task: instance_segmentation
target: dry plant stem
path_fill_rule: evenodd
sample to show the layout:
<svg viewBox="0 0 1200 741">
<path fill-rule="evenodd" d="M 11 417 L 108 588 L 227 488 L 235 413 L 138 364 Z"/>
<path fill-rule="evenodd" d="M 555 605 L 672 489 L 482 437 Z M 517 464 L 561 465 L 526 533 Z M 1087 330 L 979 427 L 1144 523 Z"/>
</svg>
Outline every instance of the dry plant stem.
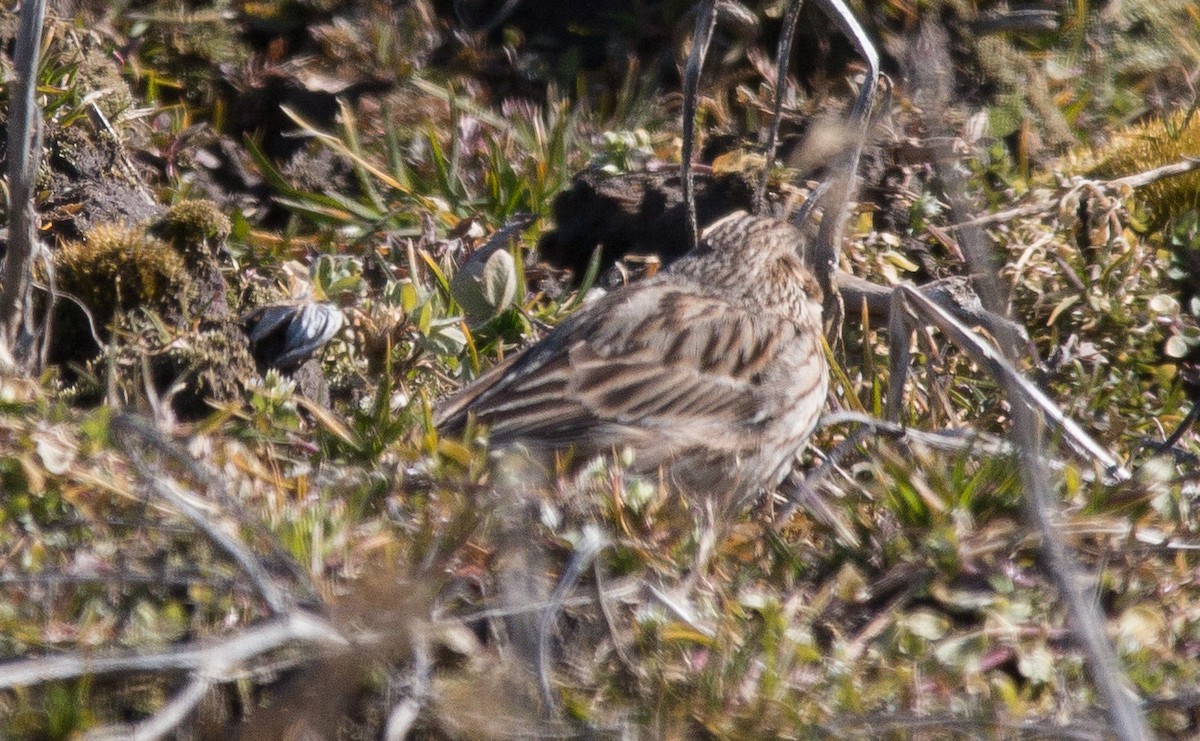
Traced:
<svg viewBox="0 0 1200 741">
<path fill-rule="evenodd" d="M 903 386 L 910 360 L 908 341 L 910 331 L 905 307 L 915 309 L 927 321 L 935 325 L 946 334 L 977 363 L 1002 382 L 1009 392 L 1009 397 L 1022 403 L 1013 405 L 1015 419 L 1015 409 L 1036 408 L 1062 434 L 1065 441 L 1082 457 L 1096 461 L 1109 477 L 1117 481 L 1128 480 L 1131 475 L 1112 455 L 1073 420 L 1066 416 L 1044 392 L 1015 369 L 1006 355 L 982 339 L 944 309 L 912 287 L 902 285 L 895 288 L 890 334 L 895 339 L 889 352 L 890 372 L 886 412 L 889 420 L 899 419 L 903 396 Z M 1005 324 L 998 324 L 988 328 L 994 333 L 1007 337 L 1012 336 Z"/>
<path fill-rule="evenodd" d="M 1106 181 L 1080 180 L 1072 182 L 1068 187 L 1048 198 L 1042 198 L 1031 203 L 1010 209 L 973 218 L 943 228 L 947 230 L 958 230 L 989 225 L 1037 215 L 1057 208 L 1064 193 L 1068 193 L 1089 184 L 1101 188 L 1116 188 L 1129 187 L 1135 189 L 1168 178 L 1188 173 L 1200 169 L 1200 157 L 1187 157 L 1180 161 L 1165 165 L 1143 172 Z"/>
<path fill-rule="evenodd" d="M 713 628 L 700 622 L 687 605 L 681 603 L 671 595 L 654 585 L 647 583 L 644 588 L 648 595 L 664 607 L 679 620 L 706 637 L 713 637 L 717 634 Z"/>
<path fill-rule="evenodd" d="M 278 615 L 286 613 L 291 605 L 291 600 L 272 580 L 266 570 L 242 543 L 225 532 L 218 523 L 213 522 L 198 508 L 189 501 L 189 496 L 180 491 L 177 484 L 161 472 L 153 470 L 144 457 L 131 443 L 131 422 L 127 417 L 119 416 L 112 421 L 113 430 L 139 476 L 152 491 L 190 521 L 216 545 L 234 560 L 250 579 L 257 592 L 273 614 Z"/>
<path fill-rule="evenodd" d="M 30 685 L 79 677 L 121 673 L 177 671 L 202 672 L 205 676 L 220 681 L 236 669 L 241 663 L 291 643 L 303 643 L 334 647 L 347 646 L 348 642 L 334 627 L 316 615 L 299 610 L 273 619 L 226 640 L 201 644 L 186 644 L 180 648 L 159 654 L 103 656 L 71 654 L 21 660 L 0 664 L 0 689 Z"/>
<path fill-rule="evenodd" d="M 960 431 L 928 431 L 918 430 L 896 423 L 878 419 L 870 415 L 854 412 L 838 412 L 824 416 L 819 423 L 818 428 L 848 424 L 856 424 L 893 439 L 902 444 L 910 441 L 934 450 L 951 453 L 971 453 L 988 457 L 1016 455 L 1017 450 L 1011 443 L 995 436 L 969 429 Z M 1043 464 L 1055 470 L 1062 470 L 1067 466 L 1064 462 L 1054 458 L 1044 457 Z M 1095 480 L 1090 471 L 1081 471 L 1080 478 L 1086 481 Z M 851 436 L 850 440 L 862 441 Z"/>
<path fill-rule="evenodd" d="M 140 656 L 87 657 L 72 655 L 29 660 L 0 666 L 0 687 L 13 687 L 101 674 L 186 670 L 191 672 L 189 683 L 155 714 L 140 723 L 115 725 L 96 729 L 84 736 L 90 741 L 101 739 L 131 739 L 149 741 L 167 736 L 183 724 L 213 685 L 238 679 L 242 673 L 238 668 L 243 662 L 293 642 L 309 643 L 338 648 L 348 645 L 347 640 L 330 625 L 318 617 L 301 611 L 297 611 L 283 618 L 252 629 L 231 639 L 206 645 L 193 644 L 168 653 Z"/>
<path fill-rule="evenodd" d="M 550 634 L 552 626 L 561 612 L 566 598 L 587 568 L 588 568 L 605 545 L 604 539 L 597 528 L 589 527 L 584 530 L 582 541 L 576 547 L 566 570 L 559 580 L 549 600 L 550 604 L 541 614 L 538 631 L 538 668 L 539 688 L 544 706 L 553 713 L 557 713 L 558 705 L 550 683 Z"/>
<path fill-rule="evenodd" d="M 1057 508 L 1050 498 L 1051 485 L 1046 470 L 1036 453 L 1042 444 L 1040 427 L 1033 411 L 1022 405 L 1013 405 L 1014 438 L 1023 447 L 1020 457 L 1022 478 L 1025 487 L 1027 516 L 1036 527 L 1042 539 L 1041 549 L 1046 565 L 1062 596 L 1076 636 L 1087 658 L 1087 667 L 1098 692 L 1102 698 L 1113 730 L 1122 741 L 1148 741 L 1153 738 L 1139 704 L 1136 692 L 1130 685 L 1119 664 L 1115 649 L 1107 636 L 1105 622 L 1090 588 L 1063 539 L 1057 520 Z M 1011 395 L 1017 390 L 1006 384 Z"/>
<path fill-rule="evenodd" d="M 851 113 L 850 122 L 853 128 L 854 144 L 831 165 L 831 183 L 822 200 L 825 211 L 809 261 L 824 295 L 824 318 L 827 335 L 832 341 L 839 337 L 844 308 L 834 277 L 840 254 L 840 244 L 854 189 L 857 169 L 870 120 L 872 107 L 879 83 L 879 62 L 878 53 L 853 14 L 842 0 L 822 0 L 830 16 L 850 39 L 867 63 L 867 73 Z"/>
<path fill-rule="evenodd" d="M 109 120 L 94 101 L 89 104 L 88 111 L 89 115 L 111 138 L 114 143 L 118 145 L 118 163 L 126 175 L 135 185 L 144 202 L 153 207 L 158 205 L 143 182 L 130 158 L 127 150 L 117 132 Z"/>
<path fill-rule="evenodd" d="M 615 616 L 610 606 L 605 590 L 603 578 L 603 570 L 599 561 L 593 561 L 593 574 L 595 594 L 595 599 L 605 623 L 614 651 L 622 665 L 632 676 L 639 676 L 636 663 L 629 654 L 619 636 Z"/>
<path fill-rule="evenodd" d="M 1037 389 L 1012 368 L 1011 361 L 1016 357 L 1017 337 L 1007 326 L 998 323 L 988 329 L 998 340 L 1001 350 L 988 365 L 1003 372 L 996 374 L 1012 404 L 1012 440 L 1019 449 L 1021 476 L 1025 491 L 1026 517 L 1041 537 L 1041 549 L 1045 567 L 1061 595 L 1074 633 L 1086 658 L 1086 665 L 1114 733 L 1122 741 L 1148 741 L 1153 738 L 1134 691 L 1121 669 L 1116 652 L 1107 635 L 1104 619 L 1091 591 L 1062 536 L 1058 521 L 1058 507 L 1052 500 L 1050 478 L 1040 455 L 1043 448 L 1042 427 L 1032 407 L 1023 401 L 1044 398 Z M 979 227 L 969 227 L 962 232 L 960 238 L 971 274 L 979 276 L 980 293 L 985 307 L 1000 314 L 1004 305 L 996 270 Z M 934 165 L 946 184 L 947 196 L 955 213 L 964 213 L 964 186 L 958 173 L 948 163 L 948 157 L 940 157 Z M 1038 403 L 1049 419 L 1054 405 L 1044 407 Z M 1122 472 L 1127 479 L 1128 473 L 1119 467 L 1110 470 Z M 897 311 L 892 320 L 903 316 Z"/>
<path fill-rule="evenodd" d="M 916 287 L 923 295 L 949 312 L 964 323 L 973 325 L 994 322 L 1003 322 L 1021 335 L 1023 328 L 1005 317 L 983 309 L 966 279 L 950 278 L 929 283 Z M 834 275 L 835 283 L 846 304 L 853 307 L 866 306 L 870 321 L 886 324 L 891 316 L 894 287 L 880 285 L 840 270 Z M 844 322 L 851 322 L 853 327 L 858 327 L 859 317 L 845 317 Z"/>
<path fill-rule="evenodd" d="M 703 0 L 698 9 L 695 29 L 683 79 L 683 125 L 681 151 L 681 168 L 683 193 L 687 222 L 686 229 L 689 248 L 694 248 L 698 242 L 698 228 L 693 175 L 693 159 L 695 144 L 696 111 L 700 78 L 706 54 L 714 30 L 716 18 L 716 0 Z"/>
<path fill-rule="evenodd" d="M 764 213 L 766 204 L 766 196 L 770 175 L 776 152 L 784 96 L 787 89 L 787 70 L 789 65 L 791 49 L 794 41 L 799 14 L 804 0 L 789 0 L 778 45 L 774 107 L 765 148 L 765 163 L 758 190 L 755 195 L 754 208 L 755 213 Z"/>
<path fill-rule="evenodd" d="M 215 682 L 205 676 L 196 676 L 163 707 L 146 720 L 131 724 L 120 724 L 96 728 L 84 735 L 85 741 L 151 741 L 164 737 L 182 725 Z"/>
<path fill-rule="evenodd" d="M 238 500 L 228 495 L 226 485 L 221 477 L 193 457 L 186 451 L 143 418 L 134 415 L 122 414 L 113 418 L 112 425 L 115 438 L 121 441 L 128 437 L 138 440 L 165 458 L 182 467 L 203 489 L 207 497 L 234 517 L 242 526 L 254 531 L 271 551 L 272 562 L 288 569 L 295 583 L 304 592 L 301 596 L 321 601 L 317 591 L 307 574 L 283 548 L 279 541 L 257 520 L 246 513 Z M 144 461 L 143 457 L 137 457 L 134 461 Z"/>
<path fill-rule="evenodd" d="M 774 528 L 778 530 L 786 526 L 798 509 L 804 508 L 825 524 L 835 524 L 822 514 L 825 506 L 819 495 L 819 484 L 839 466 L 844 457 L 859 447 L 868 437 L 867 428 L 862 428 L 851 433 L 831 450 L 824 453 L 824 460 L 804 473 L 801 477 L 785 480 L 779 491 L 786 503 L 774 518 Z M 841 420 L 828 421 L 828 414 L 818 421 L 818 430 L 826 426 L 839 424 Z M 858 543 L 858 537 L 852 532 L 841 532 L 839 527 L 839 535 L 851 543 Z M 868 415 L 856 415 L 872 420 Z M 796 470 L 792 472 L 793 477 L 797 476 Z"/>
<path fill-rule="evenodd" d="M 878 87 L 880 65 L 877 51 L 855 16 L 843 0 L 822 0 L 831 12 L 831 17 L 851 40 L 868 65 L 867 77 L 852 110 L 851 117 L 852 121 L 864 129 L 868 125 L 875 94 Z M 854 158 L 856 164 L 863 145 L 861 137 L 857 143 Z"/>
<path fill-rule="evenodd" d="M 13 354 L 18 363 L 24 364 L 33 354 L 25 355 L 21 348 L 23 335 L 33 339 L 33 322 L 29 283 L 36 240 L 33 190 L 38 158 L 34 150 L 40 150 L 40 109 L 36 100 L 36 76 L 46 4 L 44 0 L 28 0 L 22 4 L 16 43 L 14 62 L 16 81 L 10 88 L 10 106 L 8 121 L 8 150 L 7 154 L 9 237 L 0 294 L 0 340 Z"/>
<path fill-rule="evenodd" d="M 48 287 L 48 299 L 44 304 L 42 324 L 37 330 L 37 337 L 41 337 L 37 368 L 45 368 L 49 366 L 49 354 L 51 349 L 49 339 L 53 336 L 54 326 L 54 317 L 59 294 L 55 288 L 55 269 L 51 258 L 47 251 L 41 250 L 39 254 L 43 271 L 47 277 Z M 92 317 L 88 314 L 88 322 L 94 333 L 94 323 Z M 41 289 L 41 285 L 31 279 L 30 286 Z"/>
<path fill-rule="evenodd" d="M 596 604 L 597 599 L 593 597 L 577 596 L 556 601 L 546 600 L 528 603 L 513 607 L 491 608 L 456 615 L 452 618 L 434 619 L 432 626 L 456 626 L 464 623 L 481 622 L 541 612 L 553 608 L 589 606 Z M 604 590 L 603 597 L 610 600 L 632 599 L 636 597 L 644 590 L 639 583 L 629 581 Z"/>
<path fill-rule="evenodd" d="M 383 735 L 384 741 L 402 741 L 407 738 L 429 696 L 433 669 L 433 663 L 427 641 L 419 640 L 414 647 L 414 666 L 411 671 L 412 679 L 407 695 L 393 707 L 389 713 Z"/>
<path fill-rule="evenodd" d="M 413 726 L 419 717 L 421 709 L 421 703 L 414 697 L 407 697 L 392 708 L 389 713 L 383 737 L 387 741 L 402 741 L 408 738 Z"/>
<path fill-rule="evenodd" d="M 1060 593 L 1072 632 L 1084 654 L 1086 667 L 1099 697 L 1098 704 L 1108 717 L 1111 730 L 1120 741 L 1147 741 L 1153 737 L 1136 698 L 1118 662 L 1116 652 L 1107 635 L 1102 614 L 1061 534 L 1058 521 L 1058 508 L 1051 498 L 1050 478 L 1041 456 L 1043 445 L 1041 424 L 1032 404 L 1036 403 L 1047 418 L 1065 421 L 1054 404 L 1042 405 L 1043 394 L 1014 370 L 1018 335 L 1005 322 L 990 322 L 986 329 L 998 340 L 999 352 L 969 332 L 947 314 L 941 325 L 968 341 L 964 348 L 985 349 L 984 359 L 974 358 L 995 374 L 1011 403 L 1011 439 L 1017 448 L 1025 499 L 1026 520 L 1041 539 L 1042 565 Z M 933 161 L 935 173 L 941 177 L 952 213 L 960 219 L 959 241 L 985 310 L 1003 315 L 1006 302 L 985 237 L 978 225 L 970 225 L 960 216 L 966 212 L 966 187 L 950 151 L 938 152 Z M 891 371 L 904 371 L 907 366 L 908 338 L 905 313 L 898 304 L 890 317 L 893 328 Z M 931 68 L 950 76 L 953 68 L 941 47 L 933 46 L 927 51 L 932 55 Z M 899 376 L 889 376 L 888 412 L 898 414 L 902 382 Z M 939 313 L 938 308 L 911 289 L 899 289 L 897 303 L 911 298 L 910 304 Z M 1060 427 L 1071 444 L 1078 445 L 1086 438 L 1065 434 L 1077 427 L 1073 425 Z M 937 121 L 929 121 L 933 132 L 947 128 Z M 1112 458 L 1097 446 L 1101 462 Z M 1119 470 L 1127 479 L 1128 473 L 1118 467 L 1108 471 L 1113 476 Z M 950 140 L 950 131 L 944 131 L 944 140 Z M 931 90 L 936 93 L 940 86 L 933 84 Z"/>
<path fill-rule="evenodd" d="M 1192 408 L 1174 431 L 1160 444 L 1156 446 L 1157 451 L 1161 453 L 1169 450 L 1175 446 L 1192 426 L 1200 419 L 1200 402 L 1193 402 Z"/>
<path fill-rule="evenodd" d="M 1102 181 L 1098 184 L 1116 188 L 1124 187 L 1139 188 L 1165 178 L 1172 177 L 1200 169 L 1200 157 L 1186 157 L 1179 162 L 1164 165 L 1144 172 L 1118 178 L 1106 182 Z"/>
</svg>

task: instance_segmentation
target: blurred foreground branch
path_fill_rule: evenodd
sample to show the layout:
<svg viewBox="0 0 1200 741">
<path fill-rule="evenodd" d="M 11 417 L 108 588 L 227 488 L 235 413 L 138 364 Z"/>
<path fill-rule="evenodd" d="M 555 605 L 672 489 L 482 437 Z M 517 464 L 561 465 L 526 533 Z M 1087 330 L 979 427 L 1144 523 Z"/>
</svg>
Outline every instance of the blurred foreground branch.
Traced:
<svg viewBox="0 0 1200 741">
<path fill-rule="evenodd" d="M 8 112 L 7 155 L 9 237 L 3 272 L 3 283 L 0 287 L 0 347 L 6 348 L 18 364 L 26 365 L 37 355 L 32 350 L 33 326 L 30 292 L 31 265 L 34 253 L 36 222 L 33 199 L 34 183 L 41 145 L 40 110 L 36 98 L 36 77 L 46 4 L 45 0 L 28 0 L 22 3 L 14 57 L 15 82 L 10 89 L 10 108 Z"/>
<path fill-rule="evenodd" d="M 999 352 L 989 365 L 1009 399 L 1024 401 L 1011 404 L 1012 440 L 1019 451 L 1020 472 L 1025 494 L 1026 519 L 1040 537 L 1044 568 L 1062 597 L 1074 634 L 1085 657 L 1085 664 L 1114 733 L 1122 741 L 1148 741 L 1152 736 L 1133 689 L 1119 664 L 1116 652 L 1107 634 L 1104 617 L 1091 592 L 1091 581 L 1085 579 L 1060 529 L 1058 507 L 1052 499 L 1050 477 L 1042 453 L 1044 446 L 1043 422 L 1035 409 L 1045 412 L 1046 408 L 1030 396 L 1031 385 L 1012 367 L 1017 359 L 1018 335 L 1003 323 L 995 322 L 986 327 L 998 341 Z M 959 239 L 972 274 L 976 276 L 985 308 L 999 315 L 1003 310 L 1002 290 L 980 225 L 965 221 L 960 223 Z M 965 213 L 965 185 L 947 157 L 939 158 L 935 166 L 946 184 L 946 194 L 954 212 Z M 1081 442 L 1070 428 L 1062 426 L 1064 419 L 1054 420 L 1074 446 Z M 1109 466 L 1110 472 L 1120 478 L 1129 476 L 1122 468 Z M 1100 449 L 1091 453 L 1108 465 Z"/>
<path fill-rule="evenodd" d="M 334 625 L 311 611 L 298 608 L 296 598 L 273 580 L 265 565 L 240 537 L 212 514 L 212 502 L 226 499 L 220 491 L 220 479 L 193 461 L 172 441 L 144 421 L 119 414 L 112 423 L 112 433 L 144 485 L 170 509 L 183 515 L 238 565 L 272 615 L 271 619 L 222 640 L 191 642 L 158 654 L 116 653 L 106 656 L 72 653 L 0 663 L 0 689 L 73 679 L 86 676 L 159 672 L 187 672 L 188 682 L 155 713 L 141 722 L 98 729 L 87 736 L 92 739 L 107 738 L 158 739 L 177 729 L 190 716 L 212 686 L 239 678 L 246 663 L 279 649 L 300 644 L 315 648 L 346 649 L 352 644 Z M 202 491 L 189 491 L 174 477 L 151 462 L 150 449 L 181 463 L 202 483 Z M 303 662 L 310 662 L 313 652 L 304 652 Z"/>
<path fill-rule="evenodd" d="M 1051 478 L 1043 456 L 1044 440 L 1042 415 L 1050 412 L 1031 391 L 1038 391 L 1015 370 L 1020 336 L 1005 322 L 988 322 L 984 326 L 997 341 L 998 351 L 989 347 L 988 367 L 1011 402 L 1011 440 L 1017 448 L 1025 500 L 1025 516 L 1030 527 L 1040 536 L 1043 567 L 1061 595 L 1067 618 L 1085 660 L 1085 666 L 1098 695 L 1096 704 L 1107 714 L 1112 733 L 1122 741 L 1148 741 L 1152 737 L 1137 694 L 1124 673 L 1106 629 L 1105 619 L 1092 592 L 1092 580 L 1085 578 L 1061 531 L 1059 507 L 1052 497 Z M 933 167 L 944 184 L 945 197 L 959 222 L 957 236 L 984 308 L 995 314 L 1004 314 L 1004 293 L 982 224 L 1012 218 L 1012 212 L 971 220 L 962 218 L 969 210 L 965 180 L 948 147 L 934 158 Z M 954 66 L 946 52 L 945 37 L 931 26 L 920 37 L 917 50 L 928 63 L 918 76 L 917 85 L 926 89 L 933 100 L 944 105 L 945 87 L 939 85 L 939 75 L 953 75 Z M 1083 442 L 1059 418 L 1054 422 L 1076 448 Z M 928 121 L 932 131 L 945 130 L 946 124 L 932 118 Z M 1092 181 L 1072 182 L 1072 190 L 1096 186 Z M 1104 464 L 1106 453 L 1101 449 L 1088 451 Z M 907 335 L 897 345 L 907 347 Z M 1051 204 L 1061 203 L 1061 198 L 1052 198 Z M 1124 478 L 1111 467 L 1109 473 Z M 910 298 L 921 299 L 914 291 Z"/>
</svg>

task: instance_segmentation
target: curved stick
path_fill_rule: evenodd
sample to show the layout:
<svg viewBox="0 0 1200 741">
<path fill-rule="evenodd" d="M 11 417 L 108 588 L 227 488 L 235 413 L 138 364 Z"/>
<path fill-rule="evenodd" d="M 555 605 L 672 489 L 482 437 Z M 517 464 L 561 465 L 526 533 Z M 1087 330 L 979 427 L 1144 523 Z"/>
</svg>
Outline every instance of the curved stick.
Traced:
<svg viewBox="0 0 1200 741">
<path fill-rule="evenodd" d="M 699 7 L 695 29 L 683 80 L 683 126 L 681 152 L 681 166 L 683 197 L 687 220 L 686 230 L 689 250 L 698 244 L 698 228 L 692 165 L 695 143 L 695 119 L 700 75 L 715 26 L 716 16 L 716 0 L 704 0 Z"/>
<path fill-rule="evenodd" d="M 1131 479 L 1131 473 L 1076 422 L 1065 414 L 1044 392 L 1015 369 L 999 350 L 986 342 L 946 310 L 913 287 L 902 285 L 894 290 L 889 333 L 894 340 L 889 352 L 890 371 L 886 415 L 892 422 L 899 418 L 902 400 L 904 380 L 909 362 L 908 338 L 910 333 L 906 309 L 915 309 L 926 320 L 939 328 L 974 361 L 1009 388 L 1019 391 L 1020 400 L 1029 407 L 1040 411 L 1046 420 L 1062 434 L 1064 441 L 1082 457 L 1097 461 L 1116 482 Z"/>
<path fill-rule="evenodd" d="M 803 5 L 803 0 L 790 0 L 783 22 L 783 26 L 778 45 L 776 62 L 777 66 L 774 106 L 765 149 L 765 163 L 758 190 L 755 196 L 754 209 L 755 213 L 763 213 L 766 205 L 766 194 L 771 168 L 774 162 L 782 111 L 783 98 L 786 88 L 787 70 L 800 11 Z"/>
<path fill-rule="evenodd" d="M 828 335 L 839 330 L 844 309 L 832 278 L 840 257 L 840 246 L 858 165 L 864 145 L 874 99 L 879 85 L 879 59 L 877 51 L 852 13 L 842 0 L 821 0 L 830 16 L 851 40 L 867 64 L 867 74 L 851 112 L 854 140 L 853 146 L 843 154 L 833 168 L 834 173 L 822 204 L 825 214 L 818 232 L 810 262 L 825 296 L 824 313 Z"/>
</svg>

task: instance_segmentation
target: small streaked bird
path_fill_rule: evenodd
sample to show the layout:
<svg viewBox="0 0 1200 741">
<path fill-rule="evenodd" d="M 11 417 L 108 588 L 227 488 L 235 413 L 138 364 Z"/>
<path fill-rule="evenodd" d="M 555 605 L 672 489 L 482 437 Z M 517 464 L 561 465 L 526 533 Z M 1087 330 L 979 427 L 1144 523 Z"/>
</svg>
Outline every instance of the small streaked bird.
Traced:
<svg viewBox="0 0 1200 741">
<path fill-rule="evenodd" d="M 795 227 L 779 220 L 737 212 L 709 226 L 697 247 L 657 275 L 608 294 L 576 312 L 538 342 L 504 361 L 439 407 L 434 422 L 443 433 L 460 434 L 471 417 L 489 429 L 492 448 L 520 444 L 537 453 L 570 452 L 577 463 L 628 448 L 634 453 L 633 470 L 650 474 L 660 469 L 686 495 L 738 506 L 781 481 L 814 428 L 825 404 L 829 374 L 822 347 L 821 292 L 802 259 L 803 236 Z"/>
</svg>

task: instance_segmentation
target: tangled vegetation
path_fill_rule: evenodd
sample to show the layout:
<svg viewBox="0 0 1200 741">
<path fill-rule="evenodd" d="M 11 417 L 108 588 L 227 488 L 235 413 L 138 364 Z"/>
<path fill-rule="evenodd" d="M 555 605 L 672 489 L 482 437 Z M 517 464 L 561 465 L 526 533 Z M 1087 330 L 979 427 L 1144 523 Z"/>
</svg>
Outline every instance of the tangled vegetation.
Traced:
<svg viewBox="0 0 1200 741">
<path fill-rule="evenodd" d="M 0 738 L 66 740 L 86 733 L 185 738 L 1106 738 L 1111 733 L 1072 627 L 1027 521 L 1015 454 L 1001 443 L 1014 414 L 999 382 L 932 328 L 917 331 L 900 428 L 855 423 L 884 416 L 890 339 L 861 306 L 848 306 L 824 425 L 782 492 L 730 522 L 609 460 L 570 476 L 487 448 L 485 429 L 445 438 L 431 426 L 433 404 L 565 319 L 595 286 L 658 268 L 652 257 L 576 276 L 539 262 L 535 245 L 556 227 L 555 199 L 584 168 L 615 175 L 661 171 L 679 159 L 679 71 L 694 21 L 680 4 L 616 3 L 607 17 L 567 2 L 539 27 L 520 4 L 491 28 L 479 3 L 138 3 L 120 12 L 90 2 L 49 24 L 38 86 L 50 132 L 37 195 L 63 312 L 44 374 L 0 373 Z M 840 267 L 883 286 L 963 275 L 962 223 L 971 219 L 987 233 L 1013 319 L 1028 331 L 1021 369 L 1135 475 L 1122 482 L 1054 440 L 1047 446 L 1061 531 L 1076 555 L 1142 710 L 1161 739 L 1200 735 L 1199 434 L 1194 428 L 1163 446 L 1200 398 L 1200 234 L 1197 171 L 1140 182 L 1136 176 L 1200 156 L 1195 84 L 1200 64 L 1200 16 L 1191 2 L 1072 3 L 1046 27 L 990 1 L 889 2 L 855 4 L 894 78 L 889 104 L 877 116 Z M 706 161 L 721 173 L 762 168 L 760 134 L 772 108 L 774 47 L 784 3 L 761 2 L 719 25 L 699 113 Z M 787 82 L 782 166 L 769 172 L 773 204 L 799 203 L 822 169 L 799 164 L 822 111 L 845 109 L 859 70 L 832 26 L 814 13 Z M 293 375 L 254 366 L 242 318 L 265 304 L 307 301 L 336 305 L 346 322 L 319 356 Z M 968 214 L 953 209 L 945 172 L 965 176 Z M 11 40 L 16 23 L 0 12 L 0 39 Z"/>
</svg>

